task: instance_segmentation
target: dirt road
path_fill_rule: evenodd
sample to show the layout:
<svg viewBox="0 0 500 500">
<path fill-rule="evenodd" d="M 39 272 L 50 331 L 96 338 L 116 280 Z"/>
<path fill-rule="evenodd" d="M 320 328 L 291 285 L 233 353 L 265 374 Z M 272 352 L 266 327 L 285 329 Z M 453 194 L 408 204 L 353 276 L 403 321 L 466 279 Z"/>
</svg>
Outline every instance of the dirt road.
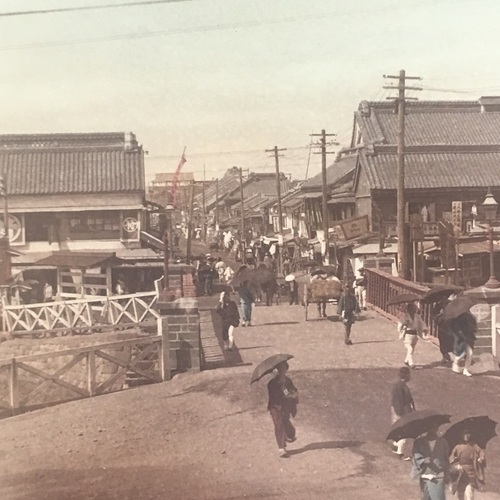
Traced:
<svg viewBox="0 0 500 500">
<path fill-rule="evenodd" d="M 409 478 L 409 464 L 393 457 L 383 440 L 389 424 L 389 391 L 403 356 L 403 346 L 395 338 L 393 325 L 369 312 L 353 329 L 354 346 L 343 345 L 340 324 L 326 320 L 304 322 L 302 306 L 256 307 L 252 328 L 239 328 L 236 334 L 237 351 L 231 357 L 236 366 L 200 373 L 184 374 L 169 382 L 45 409 L 0 422 L 0 499 L 231 499 L 235 498 L 336 499 L 349 500 L 384 498 L 404 500 L 418 498 L 417 484 Z M 438 353 L 430 343 L 422 342 L 417 346 L 416 361 L 428 366 L 414 372 L 411 387 L 419 407 L 432 407 L 455 414 L 472 415 L 484 413 L 500 420 L 499 378 L 479 376 L 469 379 L 437 365 Z M 271 420 L 266 410 L 265 382 L 249 386 L 249 377 L 254 364 L 270 354 L 283 351 L 294 353 L 290 374 L 301 392 L 299 410 L 296 420 L 298 439 L 291 447 L 291 459 L 278 459 Z M 495 438 L 488 448 L 488 492 L 476 495 L 479 500 L 500 499 L 493 491 L 500 491 L 500 439 Z"/>
</svg>

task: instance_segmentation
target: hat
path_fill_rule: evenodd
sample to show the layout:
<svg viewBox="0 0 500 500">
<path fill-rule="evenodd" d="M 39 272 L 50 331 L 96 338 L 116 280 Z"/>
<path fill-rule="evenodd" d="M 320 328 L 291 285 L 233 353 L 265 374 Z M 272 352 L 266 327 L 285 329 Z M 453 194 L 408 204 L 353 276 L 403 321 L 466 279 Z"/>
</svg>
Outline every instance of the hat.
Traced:
<svg viewBox="0 0 500 500">
<path fill-rule="evenodd" d="M 292 274 L 290 274 L 286 276 L 285 279 L 286 282 L 291 282 L 295 280 L 295 276 Z"/>
</svg>

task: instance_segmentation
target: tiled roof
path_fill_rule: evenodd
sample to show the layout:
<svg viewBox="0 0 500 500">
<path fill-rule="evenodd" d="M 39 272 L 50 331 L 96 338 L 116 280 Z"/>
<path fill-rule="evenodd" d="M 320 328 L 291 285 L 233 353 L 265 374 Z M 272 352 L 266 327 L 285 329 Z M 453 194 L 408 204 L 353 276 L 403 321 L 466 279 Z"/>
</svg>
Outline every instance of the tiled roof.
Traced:
<svg viewBox="0 0 500 500">
<path fill-rule="evenodd" d="M 349 155 L 345 155 L 339 156 L 333 164 L 328 167 L 326 172 L 327 176 L 327 185 L 330 186 L 347 174 L 355 169 L 357 162 L 357 154 L 351 154 Z M 315 176 L 307 180 L 302 184 L 302 188 L 305 190 L 317 189 L 322 187 L 322 174 L 320 173 Z"/>
<path fill-rule="evenodd" d="M 500 112 L 490 111 L 482 112 L 482 107 L 479 101 L 420 101 L 406 103 L 405 130 L 405 145 L 410 146 L 445 145 L 453 146 L 466 145 L 500 145 Z M 359 125 L 364 144 L 397 144 L 398 117 L 393 103 L 368 102 L 364 101 L 360 105 L 359 109 L 355 114 L 355 121 Z"/>
<path fill-rule="evenodd" d="M 405 188 L 410 189 L 476 188 L 500 187 L 500 152 L 494 153 L 448 153 L 428 154 L 422 153 L 405 155 Z M 397 188 L 397 154 L 367 154 L 363 151 L 360 156 L 364 170 L 367 176 L 371 189 L 380 189 L 384 190 Z"/>
<path fill-rule="evenodd" d="M 31 150 L 50 149 L 84 149 L 107 148 L 138 149 L 138 144 L 134 133 L 128 132 L 111 132 L 107 133 L 70 133 L 38 134 L 0 134 L 0 150 L 25 149 Z"/>
<path fill-rule="evenodd" d="M 119 149 L 99 149 L 95 148 L 83 149 L 50 149 L 40 148 L 7 150 L 0 147 L 0 174 L 6 178 L 7 190 L 8 195 L 25 195 L 83 193 L 101 193 L 141 191 L 145 189 L 144 182 L 144 161 L 142 148 L 126 151 L 123 147 Z"/>
</svg>

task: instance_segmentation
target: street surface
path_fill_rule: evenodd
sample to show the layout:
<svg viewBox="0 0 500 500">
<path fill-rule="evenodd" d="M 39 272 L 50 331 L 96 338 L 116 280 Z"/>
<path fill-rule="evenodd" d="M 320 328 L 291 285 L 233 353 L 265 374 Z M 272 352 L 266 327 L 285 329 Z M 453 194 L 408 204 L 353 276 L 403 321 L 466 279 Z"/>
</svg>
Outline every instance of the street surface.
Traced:
<svg viewBox="0 0 500 500">
<path fill-rule="evenodd" d="M 316 319 L 316 310 L 311 308 L 311 321 L 305 322 L 303 306 L 257 306 L 254 311 L 254 326 L 236 329 L 237 350 L 226 356 L 227 367 L 198 373 L 181 374 L 172 381 L 49 408 L 0 422 L 0 498 L 5 499 L 240 499 L 330 499 L 351 500 L 380 498 L 406 500 L 418 498 L 418 484 L 409 478 L 410 464 L 396 459 L 383 440 L 390 425 L 389 393 L 405 354 L 397 338 L 394 325 L 369 310 L 353 328 L 353 346 L 344 346 L 341 323 L 333 320 L 333 307 L 329 306 L 330 319 Z M 412 372 L 411 388 L 418 408 L 430 407 L 459 416 L 486 414 L 500 421 L 499 378 L 495 376 L 478 376 L 467 378 L 439 365 L 439 351 L 429 342 L 420 341 L 414 359 L 425 367 Z M 296 424 L 298 440 L 289 447 L 292 457 L 279 459 L 271 419 L 267 411 L 266 379 L 250 387 L 249 379 L 255 364 L 278 351 L 296 355 L 290 362 L 290 374 L 301 394 Z M 487 448 L 487 491 L 476 495 L 477 500 L 500 500 L 500 451 L 500 438 L 494 438 Z"/>
</svg>

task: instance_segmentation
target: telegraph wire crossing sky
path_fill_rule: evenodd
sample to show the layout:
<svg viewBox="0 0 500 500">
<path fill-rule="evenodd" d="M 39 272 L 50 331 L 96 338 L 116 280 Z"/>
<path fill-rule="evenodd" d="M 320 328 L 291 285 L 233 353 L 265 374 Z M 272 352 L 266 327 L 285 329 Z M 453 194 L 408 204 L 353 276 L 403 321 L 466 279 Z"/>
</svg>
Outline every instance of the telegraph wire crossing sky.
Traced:
<svg viewBox="0 0 500 500">
<path fill-rule="evenodd" d="M 3 98 L 2 133 L 35 133 L 133 131 L 148 153 L 146 157 L 147 182 L 158 172 L 174 172 L 185 145 L 187 162 L 182 170 L 195 172 L 196 178 L 202 180 L 204 164 L 207 179 L 218 177 L 235 164 L 251 171 L 274 171 L 274 161 L 264 151 L 275 146 L 287 149 L 280 158 L 280 169 L 298 179 L 317 174 L 321 160 L 308 135 L 326 129 L 343 146 L 349 145 L 354 112 L 361 100 L 384 100 L 395 93 L 383 89 L 383 74 L 396 74 L 404 68 L 408 75 L 422 77 L 422 91 L 408 94 L 421 100 L 432 99 L 470 100 L 500 92 L 500 69 L 491 64 L 491 48 L 499 45 L 500 37 L 495 14 L 500 6 L 492 0 L 381 0 L 354 0 L 348 3 L 338 0 L 129 0 L 23 0 L 3 0 L 0 15 L 0 59 L 4 73 L 0 85 Z M 338 151 L 340 146 L 331 146 L 329 151 Z"/>
</svg>

